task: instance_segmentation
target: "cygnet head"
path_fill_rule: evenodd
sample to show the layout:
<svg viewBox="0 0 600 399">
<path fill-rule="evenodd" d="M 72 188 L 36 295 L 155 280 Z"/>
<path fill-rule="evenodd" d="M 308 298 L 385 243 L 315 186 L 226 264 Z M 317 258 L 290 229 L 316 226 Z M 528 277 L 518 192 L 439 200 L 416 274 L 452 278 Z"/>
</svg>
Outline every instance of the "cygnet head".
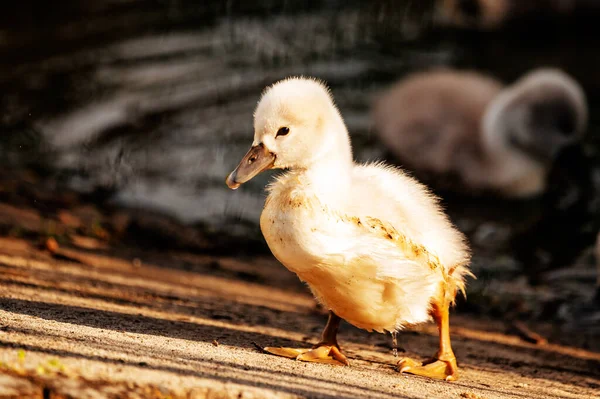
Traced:
<svg viewBox="0 0 600 399">
<path fill-rule="evenodd" d="M 539 69 L 528 74 L 497 96 L 487 109 L 483 121 L 484 139 L 490 150 L 501 152 L 503 148 L 511 148 L 543 163 L 550 163 L 563 147 L 581 139 L 587 126 L 588 110 L 584 92 L 577 82 L 565 73 L 555 69 Z"/>
<path fill-rule="evenodd" d="M 235 189 L 263 171 L 274 168 L 308 169 L 320 163 L 335 161 L 344 162 L 351 162 L 351 151 L 347 130 L 327 87 L 320 81 L 309 78 L 294 77 L 279 81 L 265 90 L 254 113 L 254 140 L 251 148 L 236 168 L 227 178 L 226 183 L 230 188 Z"/>
</svg>

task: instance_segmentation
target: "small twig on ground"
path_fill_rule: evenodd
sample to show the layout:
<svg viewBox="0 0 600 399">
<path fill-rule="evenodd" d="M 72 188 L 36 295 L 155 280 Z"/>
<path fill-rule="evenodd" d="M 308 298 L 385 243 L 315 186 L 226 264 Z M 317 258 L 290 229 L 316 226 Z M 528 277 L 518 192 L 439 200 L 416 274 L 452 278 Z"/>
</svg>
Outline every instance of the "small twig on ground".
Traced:
<svg viewBox="0 0 600 399">
<path fill-rule="evenodd" d="M 544 345 L 548 342 L 546 338 L 528 328 L 525 324 L 519 321 L 514 321 L 511 326 L 511 329 L 516 332 L 519 337 L 524 340 L 531 343 L 538 345 Z"/>
<path fill-rule="evenodd" d="M 268 353 L 264 350 L 265 349 L 256 343 L 256 342 L 252 341 L 251 343 L 259 352 L 264 353 Z"/>
</svg>

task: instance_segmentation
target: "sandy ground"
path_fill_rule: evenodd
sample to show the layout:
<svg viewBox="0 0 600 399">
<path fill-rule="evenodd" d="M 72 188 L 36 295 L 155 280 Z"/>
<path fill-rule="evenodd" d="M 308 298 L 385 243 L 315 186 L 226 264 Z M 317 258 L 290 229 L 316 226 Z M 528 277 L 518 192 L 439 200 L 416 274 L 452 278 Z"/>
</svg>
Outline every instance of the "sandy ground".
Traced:
<svg viewBox="0 0 600 399">
<path fill-rule="evenodd" d="M 352 362 L 350 367 L 303 363 L 262 353 L 257 346 L 276 345 L 305 347 L 316 342 L 327 318 L 296 278 L 269 257 L 240 259 L 165 252 L 122 253 L 86 243 L 95 249 L 63 248 L 53 255 L 21 239 L 2 238 L 0 246 L 0 397 L 78 397 L 234 398 L 269 397 L 472 398 L 600 398 L 600 353 L 553 344 L 534 345 L 508 333 L 502 321 L 480 319 L 459 315 L 451 319 L 454 346 L 461 369 L 461 379 L 452 383 L 399 374 L 395 369 L 390 336 L 367 333 L 344 323 L 340 333 L 340 343 Z M 435 351 L 436 333 L 433 324 L 399 335 L 400 356 L 426 357 Z"/>
</svg>

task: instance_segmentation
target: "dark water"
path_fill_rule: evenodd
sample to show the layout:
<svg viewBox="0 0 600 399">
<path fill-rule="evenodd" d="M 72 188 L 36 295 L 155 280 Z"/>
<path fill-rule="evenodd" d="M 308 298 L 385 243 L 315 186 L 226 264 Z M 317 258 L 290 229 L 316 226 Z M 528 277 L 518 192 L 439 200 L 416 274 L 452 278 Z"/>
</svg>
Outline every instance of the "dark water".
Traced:
<svg viewBox="0 0 600 399">
<path fill-rule="evenodd" d="M 232 234 L 257 234 L 256 226 L 263 202 L 262 189 L 269 176 L 258 177 L 234 193 L 227 189 L 223 181 L 252 142 L 252 112 L 263 87 L 285 76 L 304 74 L 326 79 L 348 125 L 359 161 L 385 158 L 386 152 L 370 128 L 369 106 L 379 91 L 409 72 L 441 65 L 478 69 L 509 83 L 536 66 L 560 66 L 581 82 L 589 99 L 591 122 L 584 144 L 563 153 L 552 175 L 551 190 L 544 198 L 521 202 L 466 198 L 442 192 L 454 220 L 472 239 L 477 255 L 474 266 L 485 284 L 487 274 L 515 272 L 519 263 L 534 276 L 542 269 L 569 266 L 590 246 L 599 227 L 600 145 L 600 43 L 595 16 L 586 15 L 575 18 L 534 17 L 516 21 L 501 30 L 488 32 L 440 27 L 435 21 L 434 1 L 302 1 L 202 2 L 194 1 L 107 0 L 88 3 L 71 1 L 47 3 L 33 1 L 13 3 L 0 19 L 0 99 L 2 140 L 0 144 L 0 161 L 5 168 L 33 167 L 61 186 L 101 194 L 102 200 L 128 207 L 152 209 L 173 215 L 188 224 L 198 223 Z"/>
<path fill-rule="evenodd" d="M 235 194 L 225 189 L 224 178 L 247 149 L 252 139 L 252 111 L 263 87 L 283 77 L 302 74 L 316 76 L 328 81 L 360 148 L 357 154 L 360 159 L 378 158 L 382 154 L 369 132 L 368 105 L 373 95 L 382 85 L 382 76 L 392 77 L 408 67 L 399 57 L 380 55 L 365 23 L 374 15 L 357 6 L 340 6 L 342 2 L 287 3 L 279 7 L 265 4 L 218 6 L 198 6 L 190 2 L 169 2 L 164 5 L 141 1 L 122 2 L 116 1 L 91 9 L 75 9 L 76 22 L 55 9 L 50 16 L 38 15 L 45 22 L 20 25 L 12 30 L 5 51 L 12 63 L 6 65 L 2 74 L 4 119 L 3 127 L 12 137 L 3 150 L 9 153 L 8 161 L 37 161 L 37 151 L 44 153 L 51 166 L 68 178 L 68 183 L 85 191 L 100 186 L 114 191 L 114 202 L 150 207 L 170 212 L 186 222 L 204 221 L 219 224 L 224 216 L 257 221 L 261 206 L 261 190 L 266 179 L 259 179 Z M 423 56 L 432 59 L 448 57 L 444 50 L 423 52 Z M 31 148 L 34 153 L 24 153 L 22 148 Z"/>
</svg>

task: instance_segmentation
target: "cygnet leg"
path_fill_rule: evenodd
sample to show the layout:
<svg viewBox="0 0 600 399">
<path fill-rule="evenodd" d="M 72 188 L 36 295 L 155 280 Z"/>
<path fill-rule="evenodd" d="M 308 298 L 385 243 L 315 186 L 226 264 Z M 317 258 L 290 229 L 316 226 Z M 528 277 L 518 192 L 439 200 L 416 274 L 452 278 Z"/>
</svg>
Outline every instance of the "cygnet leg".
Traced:
<svg viewBox="0 0 600 399">
<path fill-rule="evenodd" d="M 399 361 L 398 366 L 399 371 L 412 374 L 450 381 L 458 380 L 458 370 L 455 356 L 452 350 L 450 340 L 449 317 L 449 303 L 445 300 L 442 306 L 438 304 L 433 304 L 432 315 L 438 326 L 439 334 L 439 349 L 435 356 L 431 359 L 422 363 L 406 358 Z"/>
<path fill-rule="evenodd" d="M 330 310 L 327 324 L 322 334 L 321 341 L 311 349 L 303 349 L 280 347 L 267 347 L 263 350 L 273 354 L 303 361 L 343 365 L 350 365 L 345 355 L 341 353 L 340 348 L 337 342 L 337 334 L 341 319 Z"/>
</svg>

